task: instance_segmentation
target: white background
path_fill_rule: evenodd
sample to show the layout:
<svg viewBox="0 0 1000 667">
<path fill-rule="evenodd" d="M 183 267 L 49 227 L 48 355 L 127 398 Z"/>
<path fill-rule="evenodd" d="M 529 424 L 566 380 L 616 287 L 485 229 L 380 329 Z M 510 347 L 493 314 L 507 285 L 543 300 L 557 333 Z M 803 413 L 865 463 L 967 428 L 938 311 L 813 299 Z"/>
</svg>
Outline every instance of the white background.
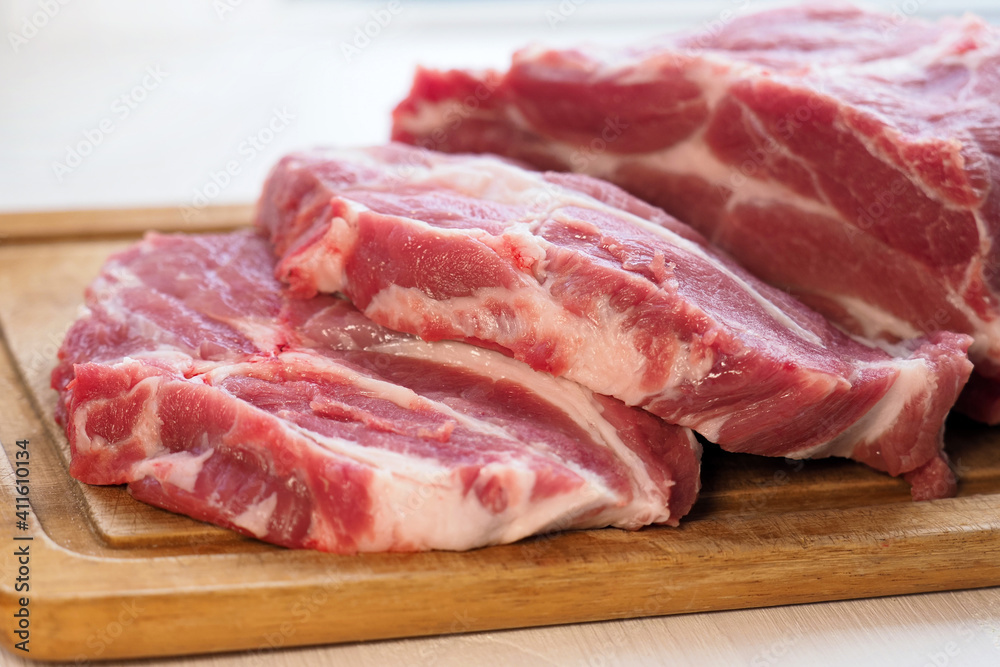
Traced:
<svg viewBox="0 0 1000 667">
<path fill-rule="evenodd" d="M 315 144 L 368 144 L 388 140 L 390 110 L 406 94 L 415 64 L 449 67 L 505 66 L 512 50 L 532 40 L 561 45 L 593 40 L 616 42 L 639 39 L 679 27 L 707 28 L 725 12 L 744 13 L 772 4 L 761 0 L 697 0 L 690 2 L 614 2 L 610 0 L 569 0 L 485 2 L 399 0 L 402 11 L 349 62 L 341 47 L 352 42 L 372 10 L 386 8 L 387 2 L 289 0 L 17 0 L 0 4 L 0 210 L 18 210 L 188 204 L 211 182 L 211 175 L 233 160 L 239 161 L 240 174 L 214 195 L 213 203 L 252 202 L 270 165 L 285 151 Z M 873 4 L 905 13 L 915 10 L 927 15 L 1000 5 L 997 0 L 893 0 Z M 296 119 L 252 159 L 240 146 L 266 127 L 275 109 L 286 109 Z M 70 173 L 57 174 L 56 163 L 66 164 L 69 151 L 94 136 L 104 118 L 115 125 Z M 157 87 L 134 94 L 151 66 L 167 73 Z M 25 22 L 42 23 L 46 24 L 14 50 L 10 34 L 25 35 Z M 123 119 L 121 96 L 128 96 L 136 107 Z M 45 3 L 59 8 L 51 19 L 42 12 Z M 552 26 L 548 18 L 554 14 L 567 19 Z"/>
<path fill-rule="evenodd" d="M 740 12 L 767 6 L 762 0 L 625 3 L 590 0 L 560 11 L 560 2 L 440 2 L 401 0 L 402 11 L 349 62 L 341 48 L 384 2 L 228 0 L 231 10 L 211 1 L 70 0 L 34 34 L 23 22 L 43 11 L 41 0 L 18 0 L 0 5 L 0 211 L 191 204 L 228 162 L 236 160 L 241 172 L 211 197 L 212 203 L 252 202 L 270 165 L 285 151 L 316 144 L 369 144 L 388 139 L 390 110 L 406 94 L 415 64 L 462 67 L 505 66 L 512 50 L 532 40 L 562 45 L 591 40 L 622 43 L 679 27 L 707 27 L 726 10 Z M 989 590 L 675 617 L 286 651 L 268 657 L 224 656 L 169 662 L 204 665 L 311 664 L 363 665 L 400 664 L 467 665 L 533 664 L 606 665 L 657 664 L 690 665 L 1000 665 L 1000 591 Z M 899 0 L 872 4 L 889 10 L 930 16 L 973 9 L 1000 18 L 1000 1 Z M 252 157 L 244 142 L 267 126 L 277 108 L 295 119 Z M 66 164 L 68 153 L 93 136 L 106 118 L 114 126 L 70 172 L 57 175 L 56 163 Z M 161 81 L 138 91 L 149 67 L 165 72 Z M 122 95 L 135 106 L 123 118 Z M 11 33 L 27 39 L 12 46 Z M 551 26 L 552 13 L 567 19 Z M 0 655 L 12 665 L 21 660 Z"/>
</svg>

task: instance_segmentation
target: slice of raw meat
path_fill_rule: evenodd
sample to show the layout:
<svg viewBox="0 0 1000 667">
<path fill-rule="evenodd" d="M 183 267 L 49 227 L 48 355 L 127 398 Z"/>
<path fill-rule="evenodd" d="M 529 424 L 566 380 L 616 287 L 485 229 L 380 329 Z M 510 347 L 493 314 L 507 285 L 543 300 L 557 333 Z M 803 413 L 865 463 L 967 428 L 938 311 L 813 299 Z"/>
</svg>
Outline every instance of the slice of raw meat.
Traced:
<svg viewBox="0 0 1000 667">
<path fill-rule="evenodd" d="M 490 156 L 452 156 L 396 144 L 368 149 L 321 150 L 285 157 L 272 171 L 259 204 L 258 224 L 271 234 L 280 258 L 276 274 L 298 293 L 341 292 L 375 322 L 431 340 L 453 339 L 498 349 L 532 366 L 649 410 L 671 423 L 690 427 L 729 450 L 784 457 L 848 456 L 895 475 L 913 473 L 915 498 L 953 494 L 954 481 L 941 457 L 943 420 L 969 375 L 968 336 L 943 332 L 898 345 L 896 357 L 854 341 L 787 294 L 766 285 L 711 248 L 693 230 L 613 186 L 585 176 L 533 172 Z M 939 474 L 915 474 L 928 465 Z"/>
<path fill-rule="evenodd" d="M 508 73 L 419 70 L 409 97 L 395 110 L 393 138 L 448 152 L 492 152 L 522 159 L 542 168 L 582 172 L 607 179 L 693 225 L 759 277 L 790 292 L 852 332 L 893 341 L 945 329 L 970 334 L 976 374 L 960 404 L 972 417 L 995 424 L 1000 420 L 1000 152 L 1000 41 L 997 31 L 972 16 L 931 23 L 915 18 L 872 13 L 845 6 L 807 5 L 743 16 L 712 29 L 662 38 L 635 48 L 550 50 L 532 47 L 516 53 Z"/>
<path fill-rule="evenodd" d="M 282 545 L 340 552 L 469 548 L 511 541 L 542 531 L 614 525 L 632 530 L 654 522 L 675 525 L 693 504 L 698 488 L 700 447 L 689 430 L 665 424 L 648 413 L 532 369 L 508 357 L 460 343 L 429 343 L 376 326 L 344 300 L 323 296 L 308 300 L 290 299 L 273 276 L 275 260 L 264 238 L 246 232 L 215 236 L 150 236 L 110 260 L 87 292 L 87 311 L 68 332 L 53 379 L 72 452 L 71 474 L 82 482 L 127 485 L 135 498 Z"/>
</svg>

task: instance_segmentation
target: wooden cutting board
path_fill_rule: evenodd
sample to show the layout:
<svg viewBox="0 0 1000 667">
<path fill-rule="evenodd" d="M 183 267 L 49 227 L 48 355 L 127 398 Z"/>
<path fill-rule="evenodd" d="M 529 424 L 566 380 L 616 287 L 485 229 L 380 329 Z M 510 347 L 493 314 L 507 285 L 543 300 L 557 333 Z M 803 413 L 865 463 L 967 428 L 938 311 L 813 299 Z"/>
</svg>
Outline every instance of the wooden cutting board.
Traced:
<svg viewBox="0 0 1000 667">
<path fill-rule="evenodd" d="M 1000 432 L 954 417 L 948 427 L 949 450 L 961 477 L 959 498 L 923 503 L 910 503 L 906 484 L 846 460 L 797 462 L 705 451 L 704 493 L 681 528 L 652 528 L 633 533 L 614 529 L 572 532 L 463 553 L 379 554 L 347 557 L 278 548 L 133 501 L 123 487 L 90 487 L 68 477 L 68 443 L 51 418 L 55 397 L 48 380 L 62 336 L 76 315 L 84 289 L 108 255 L 145 228 L 199 230 L 232 228 L 249 222 L 248 207 L 208 210 L 200 221 L 182 221 L 175 210 L 56 213 L 0 216 L 0 322 L 4 344 L 0 348 L 0 480 L 0 627 L 8 651 L 24 638 L 14 635 L 21 597 L 28 597 L 30 658 L 82 660 L 280 647 L 763 606 L 1000 585 Z M 31 509 L 26 530 L 16 528 L 15 471 L 18 451 L 28 451 Z M 28 592 L 14 591 L 19 570 L 15 549 L 29 546 Z"/>
</svg>

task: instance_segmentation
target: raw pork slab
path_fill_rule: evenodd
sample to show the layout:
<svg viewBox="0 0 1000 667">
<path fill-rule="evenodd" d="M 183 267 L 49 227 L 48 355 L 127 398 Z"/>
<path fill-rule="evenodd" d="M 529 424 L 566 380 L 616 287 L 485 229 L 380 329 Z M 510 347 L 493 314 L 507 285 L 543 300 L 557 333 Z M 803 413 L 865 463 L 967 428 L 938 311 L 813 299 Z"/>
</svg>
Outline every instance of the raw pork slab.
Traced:
<svg viewBox="0 0 1000 667">
<path fill-rule="evenodd" d="M 854 333 L 895 341 L 942 329 L 973 335 L 970 353 L 977 371 L 960 406 L 972 416 L 990 423 L 1000 422 L 1000 231 L 1000 39 L 996 30 L 972 17 L 930 23 L 916 18 L 870 13 L 846 6 L 810 6 L 773 10 L 627 49 L 526 49 L 516 53 L 508 73 L 419 70 L 410 95 L 395 111 L 394 139 L 449 152 L 491 152 L 516 157 L 543 168 L 586 173 L 610 180 L 694 226 L 764 280 L 787 290 Z"/>
<path fill-rule="evenodd" d="M 431 340 L 460 340 L 503 351 L 529 365 L 646 409 L 672 423 L 690 427 L 729 450 L 785 457 L 848 456 L 895 475 L 907 474 L 917 499 L 953 494 L 954 481 L 941 453 L 943 420 L 970 373 L 967 335 L 940 333 L 898 345 L 896 357 L 856 342 L 784 292 L 769 287 L 714 250 L 692 229 L 611 185 L 585 176 L 534 172 L 489 156 L 451 156 L 397 144 L 369 149 L 321 150 L 288 156 L 272 171 L 259 204 L 258 225 L 270 233 L 280 257 L 276 274 L 298 293 L 341 292 L 375 322 Z"/>
<path fill-rule="evenodd" d="M 675 524 L 694 502 L 698 487 L 700 447 L 689 430 L 665 424 L 650 414 L 532 369 L 502 355 L 459 343 L 430 344 L 377 326 L 346 302 L 337 298 L 290 299 L 273 276 L 274 259 L 265 239 L 246 232 L 216 236 L 151 236 L 110 260 L 86 294 L 87 311 L 68 333 L 52 383 L 61 394 L 60 415 L 72 448 L 71 475 L 92 484 L 126 484 L 135 498 L 282 545 L 340 552 L 470 548 L 515 540 L 541 531 L 608 526 L 636 529 L 651 523 Z"/>
</svg>

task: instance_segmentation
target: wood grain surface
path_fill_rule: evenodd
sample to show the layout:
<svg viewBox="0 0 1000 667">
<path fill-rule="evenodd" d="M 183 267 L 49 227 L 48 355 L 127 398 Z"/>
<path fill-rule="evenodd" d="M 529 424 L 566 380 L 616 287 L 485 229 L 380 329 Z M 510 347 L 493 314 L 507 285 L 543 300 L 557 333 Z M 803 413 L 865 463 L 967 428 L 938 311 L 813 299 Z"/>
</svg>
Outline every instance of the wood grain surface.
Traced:
<svg viewBox="0 0 1000 667">
<path fill-rule="evenodd" d="M 31 547 L 32 658 L 67 660 L 180 654 L 462 632 L 989 586 L 1000 584 L 1000 432 L 956 418 L 949 425 L 948 446 L 961 478 L 959 498 L 911 504 L 906 484 L 847 461 L 790 461 L 724 454 L 710 447 L 706 453 L 703 494 L 690 518 L 679 529 L 653 528 L 633 533 L 613 529 L 573 532 L 463 553 L 384 554 L 349 557 L 281 549 L 135 502 L 122 487 L 90 487 L 67 475 L 68 447 L 51 416 L 56 395 L 47 386 L 58 345 L 82 302 L 82 292 L 109 254 L 127 245 L 127 240 L 81 240 L 71 221 L 61 221 L 60 241 L 10 243 L 0 248 L 0 318 L 5 344 L 0 352 L 0 438 L 8 457 L 0 457 L 0 478 L 11 481 L 14 441 L 28 439 L 31 457 Z M 0 614 L 8 618 L 17 607 L 11 576 L 0 581 Z M 13 523 L 12 484 L 0 484 L 0 507 Z M 2 548 L 0 563 L 5 574 L 16 570 L 12 549 Z M 142 221 L 116 227 L 115 236 L 143 228 Z M 4 644 L 15 641 L 5 623 Z"/>
<path fill-rule="evenodd" d="M 179 207 L 100 209 L 73 211 L 38 211 L 0 214 L 0 242 L 16 243 L 103 237 L 128 237 L 152 229 L 164 232 L 206 232 L 223 230 L 246 224 L 252 218 L 253 204 L 235 204 L 223 206 L 210 206 L 199 209 Z"/>
</svg>

